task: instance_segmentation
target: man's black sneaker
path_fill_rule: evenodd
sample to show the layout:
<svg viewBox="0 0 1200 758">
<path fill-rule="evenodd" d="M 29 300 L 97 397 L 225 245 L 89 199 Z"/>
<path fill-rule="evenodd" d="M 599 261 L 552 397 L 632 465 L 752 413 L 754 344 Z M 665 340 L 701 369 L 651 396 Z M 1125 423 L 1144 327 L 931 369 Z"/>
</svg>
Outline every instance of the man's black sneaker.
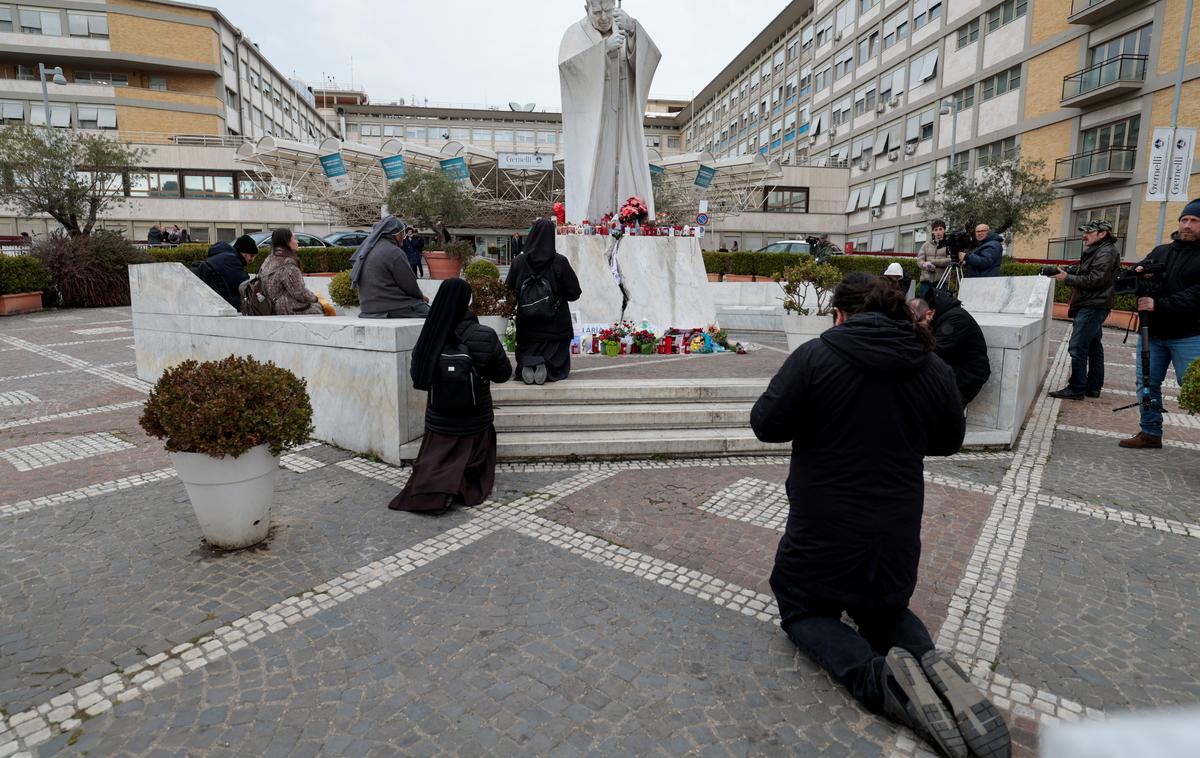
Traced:
<svg viewBox="0 0 1200 758">
<path fill-rule="evenodd" d="M 979 758 L 1008 758 L 1011 754 L 1011 740 L 1008 729 L 1001 713 L 972 682 L 950 654 L 937 650 L 932 650 L 921 657 L 921 665 L 929 682 L 951 711 L 961 734 L 972 756 Z"/>
<path fill-rule="evenodd" d="M 1089 390 L 1085 392 L 1086 397 L 1091 398 L 1099 398 L 1101 395 L 1101 390 Z"/>
<path fill-rule="evenodd" d="M 1085 393 L 1082 391 L 1077 391 L 1071 390 L 1070 387 L 1048 393 L 1050 397 L 1059 399 L 1080 400 L 1085 397 Z"/>
<path fill-rule="evenodd" d="M 934 689 L 916 658 L 903 648 L 893 647 L 887 655 L 883 674 L 884 712 L 890 718 L 909 727 L 941 754 L 950 758 L 968 758 L 967 748 L 956 722 Z"/>
</svg>

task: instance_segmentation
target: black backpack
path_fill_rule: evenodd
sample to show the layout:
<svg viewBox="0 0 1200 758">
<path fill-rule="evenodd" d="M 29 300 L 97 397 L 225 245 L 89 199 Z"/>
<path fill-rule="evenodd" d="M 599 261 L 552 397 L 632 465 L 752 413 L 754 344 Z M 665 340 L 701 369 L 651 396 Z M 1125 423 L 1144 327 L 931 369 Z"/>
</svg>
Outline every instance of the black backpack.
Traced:
<svg viewBox="0 0 1200 758">
<path fill-rule="evenodd" d="M 546 272 L 538 272 L 531 269 L 530 274 L 520 286 L 517 297 L 518 313 L 523 319 L 549 320 L 557 313 L 558 301 L 550 281 L 546 275 L 550 269 L 548 265 Z"/>
<path fill-rule="evenodd" d="M 475 369 L 474 362 L 465 346 L 456 342 L 448 342 L 442 349 L 437 361 L 430 393 L 430 406 L 436 412 L 443 415 L 463 417 L 473 415 L 478 407 L 478 384 L 481 380 Z"/>
<path fill-rule="evenodd" d="M 267 293 L 262 276 L 255 276 L 239 284 L 239 293 L 241 297 L 241 314 L 249 316 L 268 316 L 273 315 L 273 303 Z"/>
<path fill-rule="evenodd" d="M 232 301 L 232 294 L 225 279 L 210 262 L 206 260 L 192 264 L 191 269 L 193 273 L 220 296 L 227 301 Z"/>
</svg>

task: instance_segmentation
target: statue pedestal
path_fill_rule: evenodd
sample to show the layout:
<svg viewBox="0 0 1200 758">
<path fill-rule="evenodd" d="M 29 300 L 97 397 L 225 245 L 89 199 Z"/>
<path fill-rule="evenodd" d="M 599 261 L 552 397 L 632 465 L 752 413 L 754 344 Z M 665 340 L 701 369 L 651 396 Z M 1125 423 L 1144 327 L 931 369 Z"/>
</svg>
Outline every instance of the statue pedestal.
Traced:
<svg viewBox="0 0 1200 758">
<path fill-rule="evenodd" d="M 626 236 L 620 242 L 617 256 L 625 290 L 629 297 L 623 318 L 636 323 L 646 320 L 659 329 L 705 327 L 716 322 L 716 310 L 709 290 L 698 238 L 688 237 L 650 237 Z M 578 276 L 582 290 L 582 298 L 571 306 L 585 324 L 611 324 L 622 319 L 622 294 L 611 271 L 607 255 L 616 242 L 609 236 L 566 235 L 556 237 L 556 251 L 568 259 Z"/>
</svg>

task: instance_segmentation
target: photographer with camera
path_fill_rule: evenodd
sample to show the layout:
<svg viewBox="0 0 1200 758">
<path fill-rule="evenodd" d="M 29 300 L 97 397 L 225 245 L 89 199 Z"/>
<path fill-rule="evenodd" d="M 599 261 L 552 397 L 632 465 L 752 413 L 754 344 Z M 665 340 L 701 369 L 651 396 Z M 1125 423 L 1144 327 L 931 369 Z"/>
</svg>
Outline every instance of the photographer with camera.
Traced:
<svg viewBox="0 0 1200 758">
<path fill-rule="evenodd" d="M 924 298 L 942 281 L 947 269 L 953 261 L 946 237 L 946 223 L 939 219 L 933 221 L 931 227 L 931 238 L 923 244 L 917 256 L 918 264 L 921 270 L 919 288 L 917 294 L 918 298 Z"/>
<path fill-rule="evenodd" d="M 1138 312 L 1149 321 L 1148 328 L 1139 339 L 1139 353 L 1146 348 L 1149 353 L 1149 376 L 1143 376 L 1142 360 L 1137 363 L 1138 395 L 1146 391 L 1141 407 L 1140 431 L 1134 437 L 1120 441 L 1120 447 L 1130 449 L 1158 449 L 1162 447 L 1162 385 L 1170 365 L 1174 365 L 1177 379 L 1180 383 L 1189 365 L 1200 356 L 1200 197 L 1186 205 L 1179 218 L 1178 237 L 1168 244 L 1158 246 L 1133 269 L 1149 286 L 1138 282 Z"/>
<path fill-rule="evenodd" d="M 975 238 L 978 244 L 972 252 L 962 251 L 958 253 L 959 262 L 965 266 L 967 277 L 972 278 L 999 277 L 1003 252 L 1003 238 L 998 234 L 990 230 L 990 226 L 985 223 L 979 223 L 975 229 Z"/>
<path fill-rule="evenodd" d="M 1077 400 L 1087 397 L 1099 397 L 1104 379 L 1103 325 L 1111 310 L 1114 300 L 1114 283 L 1120 264 L 1120 256 L 1115 246 L 1110 222 L 1094 219 L 1077 228 L 1083 233 L 1084 246 L 1079 264 L 1068 271 L 1060 267 L 1046 267 L 1043 273 L 1073 288 L 1067 317 L 1073 319 L 1073 328 L 1069 344 L 1072 369 L 1066 388 L 1048 393 L 1053 398 Z"/>
</svg>

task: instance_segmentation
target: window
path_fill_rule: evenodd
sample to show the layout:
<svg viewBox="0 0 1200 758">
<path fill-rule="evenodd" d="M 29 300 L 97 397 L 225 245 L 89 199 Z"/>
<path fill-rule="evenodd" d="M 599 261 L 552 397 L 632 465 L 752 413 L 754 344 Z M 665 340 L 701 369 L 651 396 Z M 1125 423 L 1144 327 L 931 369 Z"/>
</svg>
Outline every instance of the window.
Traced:
<svg viewBox="0 0 1200 758">
<path fill-rule="evenodd" d="M 241 60 L 240 64 L 241 74 L 241 79 L 244 81 L 249 81 L 250 77 L 250 73 L 247 61 Z"/>
<path fill-rule="evenodd" d="M 975 85 L 973 84 L 955 93 L 953 97 L 954 108 L 959 112 L 968 109 L 973 108 L 975 100 Z"/>
<path fill-rule="evenodd" d="M 50 105 L 51 113 L 51 126 L 59 128 L 69 128 L 71 124 L 71 106 L 67 104 L 55 104 Z M 45 105 L 41 102 L 31 103 L 30 116 L 30 124 L 36 126 L 45 126 Z"/>
<path fill-rule="evenodd" d="M 782 49 L 774 53 L 773 62 L 774 71 L 777 73 L 781 71 L 784 65 L 785 59 L 785 51 Z"/>
<path fill-rule="evenodd" d="M 9 32 L 13 31 L 12 16 L 12 12 L 10 8 L 6 7 L 0 7 L 0 32 Z"/>
<path fill-rule="evenodd" d="M 986 145 L 977 149 L 976 154 L 976 163 L 981 166 L 986 163 L 1005 160 L 1016 157 L 1017 153 L 1016 140 L 1014 136 Z"/>
<path fill-rule="evenodd" d="M 828 88 L 832 81 L 832 69 L 828 66 L 827 66 L 816 73 L 814 81 L 814 87 L 815 91 L 820 91 Z"/>
<path fill-rule="evenodd" d="M 969 22 L 957 30 L 957 49 L 961 49 L 978 40 L 980 33 L 980 22 L 978 18 Z"/>
<path fill-rule="evenodd" d="M 870 197 L 870 185 L 866 185 L 856 188 L 852 188 L 849 193 L 845 213 L 851 213 L 861 208 L 865 208 Z"/>
<path fill-rule="evenodd" d="M 150 172 L 152 173 L 130 174 L 129 195 L 137 197 L 180 197 L 179 174 L 171 173 Z"/>
<path fill-rule="evenodd" d="M 251 70 L 249 79 L 252 88 L 256 90 L 260 88 L 261 84 L 261 80 L 259 75 L 257 71 Z"/>
<path fill-rule="evenodd" d="M 681 138 L 677 136 L 668 136 L 667 141 L 667 149 L 679 149 L 681 146 Z"/>
<path fill-rule="evenodd" d="M 857 140 L 852 144 L 850 158 L 855 161 L 862 160 L 869 161 L 872 152 L 875 139 L 870 134 Z"/>
<path fill-rule="evenodd" d="M 58 11 L 45 11 L 21 8 L 19 12 L 21 31 L 25 33 L 52 36 L 62 36 L 61 16 Z"/>
<path fill-rule="evenodd" d="M 15 101 L 0 101 L 0 123 L 6 125 L 24 121 L 24 107 L 23 103 Z"/>
<path fill-rule="evenodd" d="M 510 130 L 496 130 L 494 133 L 494 140 L 498 143 L 513 143 L 513 132 Z"/>
<path fill-rule="evenodd" d="M 855 94 L 855 101 L 854 112 L 855 116 L 860 116 L 865 114 L 874 110 L 876 103 L 877 95 L 875 85 L 871 85 L 859 91 Z"/>
<path fill-rule="evenodd" d="M 106 86 L 128 86 L 128 75 L 124 73 L 98 72 L 79 71 L 75 73 L 74 79 L 75 83 L 82 84 L 88 84 Z"/>
<path fill-rule="evenodd" d="M 233 89 L 225 88 L 226 103 L 229 108 L 236 110 L 238 106 L 238 100 L 237 93 L 232 90 Z"/>
<path fill-rule="evenodd" d="M 832 106 L 832 126 L 837 127 L 849 122 L 851 110 L 851 99 L 847 97 Z"/>
<path fill-rule="evenodd" d="M 852 3 L 848 1 L 837 8 L 835 15 L 835 24 L 836 30 L 839 34 L 844 32 L 854 25 L 854 7 Z"/>
<path fill-rule="evenodd" d="M 1028 0 L 1008 0 L 1001 5 L 989 11 L 986 16 L 987 22 L 987 31 L 990 33 L 1026 14 Z"/>
<path fill-rule="evenodd" d="M 888 49 L 907 38 L 908 34 L 908 12 L 906 8 L 884 21 L 883 28 L 884 39 L 883 40 L 883 49 Z"/>
<path fill-rule="evenodd" d="M 557 133 L 551 132 L 538 132 L 538 144 L 540 145 L 553 146 L 557 144 Z"/>
<path fill-rule="evenodd" d="M 871 191 L 869 208 L 877 208 L 897 201 L 898 183 L 898 179 L 894 178 L 876 182 Z"/>
<path fill-rule="evenodd" d="M 942 16 L 942 0 L 915 0 L 913 7 L 913 22 L 914 30 L 920 29 Z"/>
<path fill-rule="evenodd" d="M 241 175 L 237 180 L 237 196 L 242 199 L 256 199 L 262 196 L 258 184 L 252 179 Z"/>
<path fill-rule="evenodd" d="M 872 233 L 870 250 L 877 252 L 891 252 L 895 250 L 896 231 L 885 231 L 883 232 L 876 232 Z"/>
<path fill-rule="evenodd" d="M 832 41 L 833 27 L 834 20 L 832 16 L 824 19 L 818 23 L 816 33 L 816 43 L 818 47 Z"/>
<path fill-rule="evenodd" d="M 1085 153 L 1100 150 L 1106 150 L 1112 148 L 1136 148 L 1138 144 L 1140 125 L 1140 116 L 1136 115 L 1126 119 L 1081 131 L 1079 143 L 1081 152 Z M 1128 170 L 1132 170 L 1131 161 Z M 1130 159 L 1134 154 L 1130 152 Z"/>
<path fill-rule="evenodd" d="M 1098 220 L 1106 221 L 1112 225 L 1114 235 L 1118 237 L 1126 237 L 1128 230 L 1128 224 L 1131 205 L 1127 203 L 1074 211 L 1071 225 L 1073 229 L 1089 221 Z"/>
<path fill-rule="evenodd" d="M 69 11 L 67 15 L 69 32 L 72 37 L 80 37 L 107 38 L 109 34 L 107 16 L 103 14 L 93 14 Z"/>
<path fill-rule="evenodd" d="M 380 125 L 372 124 L 362 124 L 360 130 L 361 137 L 378 137 L 382 136 L 382 128 Z"/>
<path fill-rule="evenodd" d="M 880 33 L 877 29 L 858 41 L 858 64 L 861 66 L 873 59 L 877 54 L 879 50 Z"/>
<path fill-rule="evenodd" d="M 906 120 L 905 142 L 911 144 L 931 140 L 933 137 L 936 109 L 932 108 L 925 111 L 909 115 Z"/>
<path fill-rule="evenodd" d="M 234 180 L 232 175 L 210 174 L 199 174 L 189 173 L 184 175 L 184 196 L 190 198 L 234 198 Z"/>
<path fill-rule="evenodd" d="M 807 213 L 808 188 L 792 187 L 776 187 L 769 191 L 764 190 L 764 199 L 762 207 L 764 212 L 794 213 Z"/>
<path fill-rule="evenodd" d="M 807 48 L 813 44 L 815 31 L 814 25 L 810 24 L 803 28 L 801 36 L 802 43 L 802 47 Z"/>
<path fill-rule="evenodd" d="M 760 81 L 760 76 L 758 72 L 754 72 L 751 76 L 750 83 L 750 89 L 752 92 L 758 88 Z"/>
<path fill-rule="evenodd" d="M 271 135 L 276 135 L 275 122 L 271 116 L 265 116 L 265 130 L 266 134 Z"/>
<path fill-rule="evenodd" d="M 231 68 L 235 68 L 235 56 L 232 50 L 226 46 L 222 44 L 222 61 L 224 65 Z"/>
<path fill-rule="evenodd" d="M 492 129 L 473 128 L 472 131 L 471 141 L 477 143 L 490 143 L 492 139 Z"/>
<path fill-rule="evenodd" d="M 798 36 L 789 41 L 786 48 L 787 60 L 789 63 L 798 58 L 800 46 L 800 41 Z"/>
<path fill-rule="evenodd" d="M 155 91 L 159 91 L 163 92 L 167 91 L 167 80 L 165 76 L 151 75 L 149 78 L 149 89 Z M 227 102 L 232 94 L 232 102 L 236 105 L 236 96 L 230 90 L 226 90 L 227 94 Z"/>
<path fill-rule="evenodd" d="M 939 53 L 940 48 L 936 47 L 912 59 L 910 66 L 910 82 L 915 88 L 932 79 L 936 76 Z"/>
<path fill-rule="evenodd" d="M 984 102 L 1014 90 L 1019 89 L 1021 80 L 1021 67 L 1019 65 L 998 74 L 983 81 L 982 101 Z"/>
<path fill-rule="evenodd" d="M 854 68 L 854 52 L 852 48 L 839 53 L 834 64 L 834 81 L 839 81 L 846 76 L 852 73 Z"/>
<path fill-rule="evenodd" d="M 79 127 L 83 129 L 115 129 L 117 125 L 116 120 L 117 113 L 115 107 L 80 105 L 78 109 Z"/>
<path fill-rule="evenodd" d="M 873 8 L 879 5 L 880 0 L 860 0 L 860 7 L 859 11 L 860 15 L 864 14 Z"/>
<path fill-rule="evenodd" d="M 37 75 L 33 66 L 18 64 L 16 66 L 16 76 L 17 80 L 30 81 L 37 81 Z"/>
<path fill-rule="evenodd" d="M 964 150 L 956 153 L 952 162 L 952 169 L 964 172 L 970 172 L 970 151 Z"/>
<path fill-rule="evenodd" d="M 656 135 L 644 135 L 645 147 L 657 148 L 661 147 L 661 138 Z"/>
<path fill-rule="evenodd" d="M 907 66 L 902 65 L 881 77 L 879 88 L 881 101 L 891 102 L 892 100 L 897 99 L 905 90 Z"/>
<path fill-rule="evenodd" d="M 1094 65 L 1115 59 L 1121 55 L 1148 55 L 1150 51 L 1152 25 L 1148 24 L 1138 29 L 1094 46 L 1089 49 L 1089 65 Z"/>
</svg>

